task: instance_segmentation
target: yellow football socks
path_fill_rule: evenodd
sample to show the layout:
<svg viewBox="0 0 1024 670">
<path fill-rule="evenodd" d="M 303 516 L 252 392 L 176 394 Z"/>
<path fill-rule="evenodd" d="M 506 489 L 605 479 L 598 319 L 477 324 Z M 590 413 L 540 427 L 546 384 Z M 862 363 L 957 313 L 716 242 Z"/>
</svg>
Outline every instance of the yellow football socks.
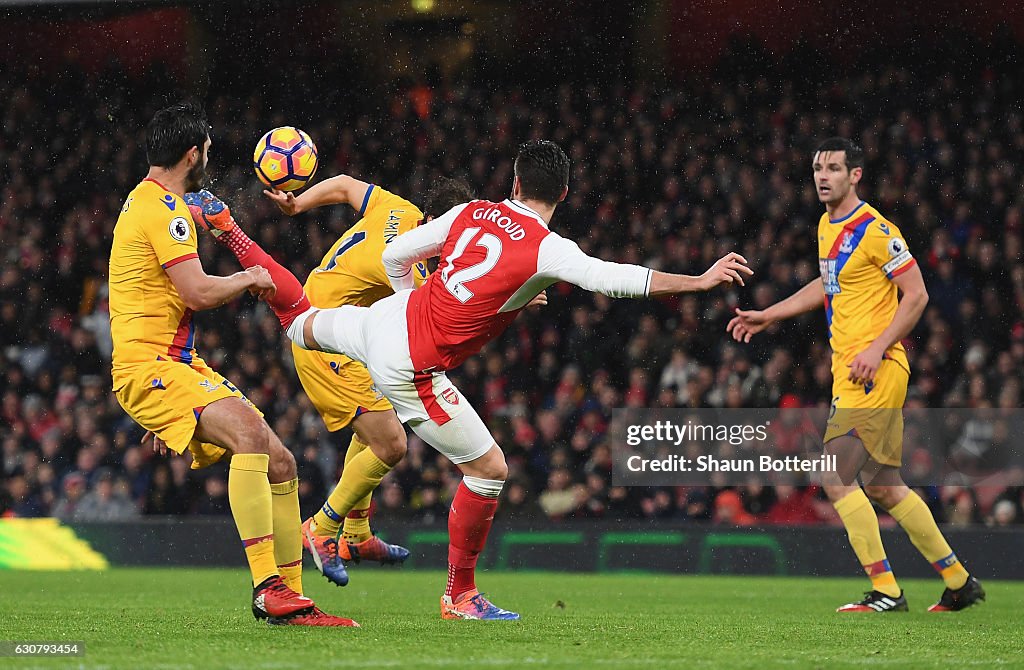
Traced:
<svg viewBox="0 0 1024 670">
<path fill-rule="evenodd" d="M 356 502 L 345 517 L 342 529 L 342 538 L 347 542 L 358 544 L 372 537 L 369 522 L 369 508 L 371 504 L 372 490 L 361 499 Z M 354 434 L 346 455 L 346 471 L 354 459 L 362 453 L 372 453 L 367 444 L 360 440 Z M 379 485 L 379 481 L 373 487 Z"/>
<path fill-rule="evenodd" d="M 339 513 L 335 511 L 334 504 L 341 505 L 344 501 L 340 493 L 345 472 L 349 470 L 349 465 L 356 455 L 369 448 L 367 444 L 358 439 L 357 435 L 353 433 L 349 446 L 346 452 L 342 477 L 322 507 L 314 516 L 314 521 L 316 526 L 315 533 L 321 536 L 336 536 L 340 533 L 342 522 L 346 513 Z"/>
<path fill-rule="evenodd" d="M 272 498 L 274 546 L 275 560 L 279 574 L 286 585 L 297 593 L 302 594 L 302 555 L 301 524 L 298 493 L 298 478 L 289 481 L 270 485 Z"/>
<path fill-rule="evenodd" d="M 353 435 L 346 457 L 343 472 L 339 482 L 328 498 L 321 510 L 317 512 L 314 518 L 318 535 L 336 535 L 340 532 L 343 519 L 345 524 L 345 541 L 360 542 L 370 538 L 369 522 L 367 517 L 372 493 L 391 468 L 377 457 L 357 436 Z M 355 518 L 346 518 L 350 515 Z"/>
<path fill-rule="evenodd" d="M 235 454 L 230 463 L 228 481 L 228 497 L 233 516 L 246 553 L 255 587 L 269 577 L 278 574 L 275 559 L 272 506 L 272 498 L 268 476 L 269 455 L 265 454 Z"/>
<path fill-rule="evenodd" d="M 358 501 L 349 513 L 345 518 L 343 527 L 342 536 L 345 541 L 353 544 L 357 544 L 369 540 L 372 536 L 369 521 L 369 508 L 371 504 L 372 494 L 367 494 L 364 499 Z"/>
<path fill-rule="evenodd" d="M 877 517 L 869 500 L 862 489 L 858 488 L 835 503 L 834 506 L 842 520 L 853 548 L 871 581 L 873 589 L 893 598 L 898 597 L 901 592 L 885 554 L 881 539 Z"/>
<path fill-rule="evenodd" d="M 954 590 L 962 588 L 968 579 L 969 574 L 957 558 L 939 530 L 930 510 L 917 493 L 911 491 L 902 501 L 888 511 L 906 532 L 914 545 L 941 575 L 947 587 Z"/>
</svg>

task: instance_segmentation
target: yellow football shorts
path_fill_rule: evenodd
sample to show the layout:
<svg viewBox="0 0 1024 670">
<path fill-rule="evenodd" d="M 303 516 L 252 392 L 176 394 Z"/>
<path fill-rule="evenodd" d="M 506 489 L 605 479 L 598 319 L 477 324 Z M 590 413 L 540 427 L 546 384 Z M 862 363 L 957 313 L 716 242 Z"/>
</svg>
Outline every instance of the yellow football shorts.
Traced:
<svg viewBox="0 0 1024 670">
<path fill-rule="evenodd" d="M 902 462 L 903 430 L 904 426 L 902 409 L 906 398 L 909 381 L 909 372 L 896 361 L 887 358 L 882 361 L 872 385 L 858 385 L 848 380 L 849 369 L 845 363 L 833 366 L 833 396 L 824 439 L 826 443 L 834 438 L 845 435 L 853 435 L 860 438 L 872 460 L 884 465 L 900 467 Z"/>
<path fill-rule="evenodd" d="M 293 343 L 292 351 L 296 372 L 307 395 L 322 417 L 327 429 L 332 432 L 344 428 L 359 414 L 369 411 L 388 411 L 393 409 L 391 404 L 376 387 L 369 373 L 363 364 L 346 356 L 302 349 Z"/>
<path fill-rule="evenodd" d="M 156 435 L 180 455 L 187 448 L 193 455 L 192 468 L 197 469 L 215 463 L 223 457 L 227 450 L 217 445 L 197 441 L 194 437 L 200 414 L 208 405 L 223 398 L 234 397 L 241 399 L 262 417 L 262 413 L 232 384 L 197 357 L 191 365 L 169 360 L 157 360 L 151 363 L 138 364 L 126 370 L 115 373 L 113 383 L 115 396 L 126 413 L 141 426 Z"/>
</svg>

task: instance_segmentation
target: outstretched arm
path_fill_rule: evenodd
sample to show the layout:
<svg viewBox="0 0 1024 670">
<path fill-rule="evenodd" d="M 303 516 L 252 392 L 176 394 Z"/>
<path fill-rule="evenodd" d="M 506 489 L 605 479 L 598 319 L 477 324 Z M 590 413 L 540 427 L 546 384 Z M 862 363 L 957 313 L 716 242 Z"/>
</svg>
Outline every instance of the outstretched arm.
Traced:
<svg viewBox="0 0 1024 670">
<path fill-rule="evenodd" d="M 575 242 L 552 233 L 542 241 L 538 261 L 538 273 L 551 281 L 566 281 L 590 291 L 601 293 L 610 297 L 638 297 L 666 295 L 696 291 L 708 290 L 722 283 L 743 282 L 742 276 L 752 274 L 742 256 L 732 252 L 719 260 L 706 272 L 698 277 L 660 272 L 642 266 L 604 261 L 590 256 L 583 252 Z"/>
<path fill-rule="evenodd" d="M 284 214 L 291 216 L 319 207 L 340 204 L 346 204 L 363 211 L 371 185 L 347 175 L 341 174 L 316 184 L 297 197 L 292 192 L 284 192 L 273 189 L 264 190 L 264 194 L 277 205 Z"/>
<path fill-rule="evenodd" d="M 706 272 L 699 276 L 682 275 L 653 271 L 649 295 L 654 296 L 709 290 L 720 284 L 728 284 L 737 283 L 741 286 L 745 285 L 744 280 L 744 275 L 752 275 L 753 271 L 746 265 L 747 261 L 744 257 L 734 252 L 730 252 L 712 265 Z"/>
<path fill-rule="evenodd" d="M 822 282 L 819 278 L 815 278 L 797 292 L 785 299 L 772 305 L 764 310 L 736 310 L 736 314 L 727 326 L 727 331 L 738 341 L 749 342 L 752 336 L 764 330 L 777 321 L 788 319 L 803 313 L 822 307 L 824 299 L 824 288 Z"/>
</svg>

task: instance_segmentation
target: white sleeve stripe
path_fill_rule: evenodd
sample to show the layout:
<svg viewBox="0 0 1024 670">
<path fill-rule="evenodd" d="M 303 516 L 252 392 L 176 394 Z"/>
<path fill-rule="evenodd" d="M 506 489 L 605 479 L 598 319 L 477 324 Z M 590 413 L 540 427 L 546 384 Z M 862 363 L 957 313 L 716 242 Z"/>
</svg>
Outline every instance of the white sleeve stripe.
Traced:
<svg viewBox="0 0 1024 670">
<path fill-rule="evenodd" d="M 538 272 L 547 278 L 556 281 L 566 281 L 587 290 L 604 294 L 610 297 L 647 297 L 651 278 L 651 270 L 641 266 L 604 261 L 590 256 L 583 252 L 576 243 L 551 232 L 542 240 L 538 255 Z"/>
<path fill-rule="evenodd" d="M 882 266 L 882 271 L 887 275 L 913 258 L 909 250 L 905 250 L 886 264 Z"/>
</svg>

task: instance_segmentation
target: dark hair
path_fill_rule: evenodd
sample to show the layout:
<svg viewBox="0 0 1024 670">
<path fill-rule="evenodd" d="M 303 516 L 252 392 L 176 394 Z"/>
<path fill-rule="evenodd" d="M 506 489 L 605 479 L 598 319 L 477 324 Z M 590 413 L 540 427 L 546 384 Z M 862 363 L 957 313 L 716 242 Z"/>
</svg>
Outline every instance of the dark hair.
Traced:
<svg viewBox="0 0 1024 670">
<path fill-rule="evenodd" d="M 845 160 L 848 170 L 855 168 L 863 168 L 864 164 L 864 151 L 850 140 L 840 137 L 834 137 L 826 140 L 819 145 L 815 150 L 815 154 L 826 152 L 834 152 L 841 151 L 845 152 Z"/>
<path fill-rule="evenodd" d="M 199 104 L 193 101 L 183 101 L 160 110 L 154 116 L 147 127 L 146 138 L 146 152 L 148 165 L 169 168 L 177 164 L 192 147 L 198 147 L 201 152 L 208 135 L 210 127 L 207 121 L 205 112 Z"/>
<path fill-rule="evenodd" d="M 464 180 L 445 177 L 438 177 L 433 182 L 428 190 L 424 195 L 422 209 L 424 216 L 438 216 L 458 205 L 471 201 L 475 197 L 470 187 Z"/>
<path fill-rule="evenodd" d="M 514 165 L 514 174 L 519 178 L 522 197 L 552 204 L 557 203 L 568 183 L 570 160 L 557 144 L 544 140 L 534 140 L 520 145 L 519 152 Z"/>
</svg>

